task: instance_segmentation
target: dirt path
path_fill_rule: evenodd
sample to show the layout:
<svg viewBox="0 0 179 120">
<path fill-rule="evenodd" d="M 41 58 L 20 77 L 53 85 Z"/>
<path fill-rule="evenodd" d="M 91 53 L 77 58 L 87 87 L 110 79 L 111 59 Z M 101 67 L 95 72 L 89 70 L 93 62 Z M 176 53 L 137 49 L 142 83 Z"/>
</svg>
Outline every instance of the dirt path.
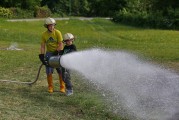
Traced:
<svg viewBox="0 0 179 120">
<path fill-rule="evenodd" d="M 109 20 L 112 18 L 108 18 L 94 17 L 68 17 L 64 18 L 53 18 L 56 20 L 66 20 L 73 19 L 86 20 L 91 20 L 96 18 L 105 19 L 109 19 Z M 31 19 L 12 19 L 6 20 L 11 22 L 24 21 L 38 21 L 46 19 L 44 18 L 35 18 Z"/>
</svg>

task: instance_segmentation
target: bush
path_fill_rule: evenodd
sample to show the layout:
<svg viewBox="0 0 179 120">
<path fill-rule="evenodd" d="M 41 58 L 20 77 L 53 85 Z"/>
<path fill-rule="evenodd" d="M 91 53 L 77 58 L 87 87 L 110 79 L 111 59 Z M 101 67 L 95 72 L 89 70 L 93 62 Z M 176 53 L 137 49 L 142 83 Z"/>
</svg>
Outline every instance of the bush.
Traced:
<svg viewBox="0 0 179 120">
<path fill-rule="evenodd" d="M 113 21 L 116 22 L 125 24 L 130 25 L 141 27 L 154 28 L 171 29 L 178 29 L 179 21 L 177 18 L 176 20 L 176 14 L 172 13 L 174 12 L 172 11 L 167 12 L 170 14 L 164 16 L 162 11 L 155 11 L 155 13 L 148 13 L 144 11 L 145 12 L 139 12 L 135 11 L 135 13 L 130 11 L 128 11 L 125 9 L 124 9 L 120 11 L 113 17 Z"/>
<path fill-rule="evenodd" d="M 0 17 L 7 18 L 11 18 L 12 16 L 12 11 L 10 9 L 6 8 L 0 7 Z"/>
<path fill-rule="evenodd" d="M 42 7 L 36 6 L 34 12 L 34 17 L 39 18 L 49 17 L 51 14 L 51 13 L 50 9 L 46 6 Z"/>
<path fill-rule="evenodd" d="M 33 11 L 27 10 L 23 10 L 19 8 L 10 8 L 10 9 L 12 12 L 12 18 L 32 18 L 33 16 Z"/>
</svg>

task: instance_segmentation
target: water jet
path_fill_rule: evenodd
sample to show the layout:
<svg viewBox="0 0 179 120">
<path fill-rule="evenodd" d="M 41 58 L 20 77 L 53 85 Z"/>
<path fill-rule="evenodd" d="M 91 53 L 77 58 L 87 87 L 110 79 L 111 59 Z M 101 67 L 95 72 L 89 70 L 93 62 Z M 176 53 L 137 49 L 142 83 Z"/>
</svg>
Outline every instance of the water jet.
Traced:
<svg viewBox="0 0 179 120">
<path fill-rule="evenodd" d="M 138 119 L 151 120 L 175 120 L 178 118 L 174 117 L 178 114 L 179 108 L 179 75 L 168 70 L 162 68 L 156 65 L 151 64 L 141 60 L 136 55 L 123 51 L 110 51 L 99 49 L 89 49 L 91 50 L 86 50 L 73 53 L 62 56 L 60 60 L 61 65 L 66 68 L 77 71 L 90 81 L 98 86 L 103 86 L 104 89 L 108 90 L 115 95 L 107 99 L 113 101 L 112 106 L 115 106 L 116 112 L 120 112 L 121 108 L 120 104 L 121 102 L 126 111 L 135 115 Z M 104 97 L 108 97 L 105 94 Z"/>
</svg>

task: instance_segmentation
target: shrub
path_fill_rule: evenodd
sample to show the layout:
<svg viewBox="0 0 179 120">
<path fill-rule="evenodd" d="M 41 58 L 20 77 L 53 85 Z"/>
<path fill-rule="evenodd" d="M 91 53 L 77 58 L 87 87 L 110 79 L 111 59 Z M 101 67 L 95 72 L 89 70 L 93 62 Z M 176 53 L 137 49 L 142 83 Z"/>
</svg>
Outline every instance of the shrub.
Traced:
<svg viewBox="0 0 179 120">
<path fill-rule="evenodd" d="M 0 17 L 7 18 L 11 18 L 12 16 L 12 11 L 10 9 L 6 8 L 0 7 Z"/>
<path fill-rule="evenodd" d="M 120 11 L 113 17 L 113 21 L 115 22 L 122 23 L 129 25 L 131 25 L 141 27 L 154 28 L 171 29 L 178 29 L 179 21 L 176 16 L 179 14 L 174 14 L 174 11 L 169 10 L 167 15 L 163 15 L 163 12 L 161 11 L 156 11 L 152 13 L 148 13 L 144 11 L 142 12 L 132 11 L 128 11 L 125 9 L 124 9 Z"/>
<path fill-rule="evenodd" d="M 12 18 L 32 18 L 33 16 L 33 11 L 27 10 L 23 10 L 19 8 L 10 8 L 10 9 L 12 12 Z"/>
<path fill-rule="evenodd" d="M 39 18 L 49 17 L 51 14 L 51 13 L 50 9 L 46 6 L 42 7 L 36 6 L 34 12 L 34 17 Z"/>
</svg>

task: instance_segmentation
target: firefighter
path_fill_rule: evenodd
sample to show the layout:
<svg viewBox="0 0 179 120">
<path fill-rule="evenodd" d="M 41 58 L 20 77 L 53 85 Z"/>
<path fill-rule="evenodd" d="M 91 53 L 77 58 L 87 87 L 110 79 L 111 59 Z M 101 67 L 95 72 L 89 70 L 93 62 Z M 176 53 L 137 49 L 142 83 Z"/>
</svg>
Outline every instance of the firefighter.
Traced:
<svg viewBox="0 0 179 120">
<path fill-rule="evenodd" d="M 55 29 L 56 22 L 55 19 L 48 17 L 49 18 L 45 19 L 44 27 L 48 29 L 46 31 L 42 33 L 41 44 L 39 57 L 42 63 L 46 66 L 46 70 L 48 86 L 48 92 L 51 93 L 54 91 L 53 84 L 53 80 L 52 75 L 54 71 L 54 68 L 50 67 L 46 61 L 52 56 L 60 55 L 62 54 L 63 46 L 63 40 L 61 32 L 59 30 Z M 60 92 L 65 93 L 65 84 L 63 80 L 62 79 L 62 72 L 61 68 L 56 68 L 57 72 L 59 76 L 60 90 Z"/>
<path fill-rule="evenodd" d="M 72 52 L 77 51 L 76 46 L 73 44 L 74 38 L 73 34 L 69 33 L 65 33 L 67 34 L 64 34 L 64 39 L 63 41 L 65 44 L 63 51 L 63 55 L 68 54 Z M 62 67 L 62 76 L 66 86 L 66 95 L 69 96 L 73 94 L 72 84 L 71 81 L 70 70 L 67 69 Z"/>
</svg>

